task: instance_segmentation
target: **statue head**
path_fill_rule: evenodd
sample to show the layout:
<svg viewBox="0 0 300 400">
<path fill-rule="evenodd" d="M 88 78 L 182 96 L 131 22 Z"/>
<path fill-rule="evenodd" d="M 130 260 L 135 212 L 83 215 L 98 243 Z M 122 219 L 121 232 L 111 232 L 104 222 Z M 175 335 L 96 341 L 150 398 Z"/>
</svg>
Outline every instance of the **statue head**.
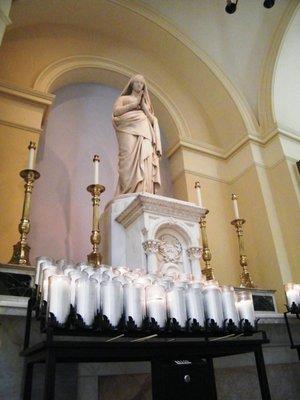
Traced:
<svg viewBox="0 0 300 400">
<path fill-rule="evenodd" d="M 142 90 L 144 91 L 143 96 L 144 99 L 148 105 L 151 113 L 155 114 L 154 113 L 149 94 L 146 82 L 144 76 L 140 74 L 139 74 L 132 76 L 127 84 L 123 90 L 121 94 L 121 96 L 126 96 L 131 95 L 133 91 L 137 93 L 138 93 Z"/>
<path fill-rule="evenodd" d="M 142 90 L 144 90 L 146 85 L 145 80 L 145 78 L 141 75 L 138 74 L 131 77 L 130 81 L 128 83 L 121 94 L 122 95 L 131 95 L 134 90 L 137 94 L 138 93 Z"/>
</svg>

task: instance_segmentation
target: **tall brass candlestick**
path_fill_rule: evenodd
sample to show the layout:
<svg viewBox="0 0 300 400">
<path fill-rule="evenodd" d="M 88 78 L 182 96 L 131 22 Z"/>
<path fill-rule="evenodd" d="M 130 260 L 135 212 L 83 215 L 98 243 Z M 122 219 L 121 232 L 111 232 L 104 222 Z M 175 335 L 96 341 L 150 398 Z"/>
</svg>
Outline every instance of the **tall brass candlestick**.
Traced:
<svg viewBox="0 0 300 400">
<path fill-rule="evenodd" d="M 215 279 L 213 271 L 213 269 L 210 264 L 212 257 L 210 249 L 208 244 L 208 240 L 206 230 L 206 215 L 210 211 L 206 210 L 205 215 L 200 217 L 200 223 L 199 221 L 201 231 L 203 252 L 202 253 L 202 257 L 205 264 L 205 267 L 202 272 L 203 272 L 206 277 L 207 280 L 213 280 Z"/>
<path fill-rule="evenodd" d="M 244 219 L 238 218 L 240 219 L 235 219 L 230 223 L 235 226 L 238 238 L 239 249 L 240 257 L 240 264 L 242 268 L 242 272 L 240 276 L 241 278 L 241 287 L 253 288 L 255 287 L 247 267 L 248 263 L 247 257 L 245 253 L 244 245 L 244 241 L 242 225 L 246 222 L 245 219 Z"/>
<path fill-rule="evenodd" d="M 93 225 L 92 232 L 90 238 L 91 243 L 93 248 L 91 253 L 87 255 L 88 263 L 95 266 L 100 266 L 102 259 L 102 257 L 99 251 L 99 247 L 101 240 L 99 224 L 100 220 L 100 197 L 101 193 L 105 191 L 105 187 L 99 184 L 92 184 L 87 187 L 87 191 L 91 193 L 92 197 L 93 211 Z"/>
<path fill-rule="evenodd" d="M 40 176 L 39 172 L 33 169 L 25 169 L 20 172 L 20 176 L 24 179 L 25 183 L 25 191 L 23 204 L 22 217 L 18 228 L 20 235 L 20 241 L 13 246 L 13 254 L 9 264 L 15 264 L 27 266 L 30 265 L 29 257 L 30 249 L 27 242 L 27 237 L 30 230 L 30 219 L 29 219 L 31 199 L 34 181 L 38 179 Z M 36 145 L 31 143 L 30 146 Z"/>
</svg>

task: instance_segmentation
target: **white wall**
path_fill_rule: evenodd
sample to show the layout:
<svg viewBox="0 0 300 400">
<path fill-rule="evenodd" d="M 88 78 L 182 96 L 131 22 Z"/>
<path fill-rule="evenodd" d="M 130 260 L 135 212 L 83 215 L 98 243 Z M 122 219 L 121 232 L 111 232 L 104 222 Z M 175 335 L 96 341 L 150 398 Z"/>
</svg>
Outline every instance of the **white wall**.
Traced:
<svg viewBox="0 0 300 400">
<path fill-rule="evenodd" d="M 111 113 L 113 104 L 120 92 L 110 87 L 93 84 L 78 84 L 61 88 L 57 91 L 55 103 L 50 112 L 46 128 L 41 138 L 37 162 L 37 169 L 41 174 L 41 178 L 35 183 L 31 216 L 32 224 L 30 239 L 32 246 L 32 260 L 39 255 L 51 255 L 56 258 L 67 257 L 76 261 L 85 260 L 86 256 L 91 250 L 89 241 L 92 214 L 91 195 L 86 191 L 86 187 L 93 182 L 93 173 L 92 158 L 94 154 L 99 154 L 101 159 L 100 170 L 100 181 L 107 188 L 102 197 L 101 211 L 103 211 L 105 204 L 114 197 L 118 178 L 117 166 L 118 162 L 118 143 L 111 122 Z M 167 160 L 162 161 L 162 194 L 167 195 L 172 194 L 170 177 Z"/>
<path fill-rule="evenodd" d="M 247 99 L 255 114 L 257 114 L 257 108 L 261 69 L 264 58 L 272 40 L 272 36 L 287 5 L 290 0 L 277 0 L 274 7 L 269 10 L 263 7 L 263 0 L 240 0 L 235 14 L 230 15 L 225 12 L 225 0 L 140 0 L 160 13 L 172 22 L 200 48 L 209 55 Z"/>
<path fill-rule="evenodd" d="M 278 60 L 275 72 L 273 98 L 275 115 L 278 125 L 282 128 L 290 132 L 300 136 L 300 6 L 286 34 Z"/>
</svg>

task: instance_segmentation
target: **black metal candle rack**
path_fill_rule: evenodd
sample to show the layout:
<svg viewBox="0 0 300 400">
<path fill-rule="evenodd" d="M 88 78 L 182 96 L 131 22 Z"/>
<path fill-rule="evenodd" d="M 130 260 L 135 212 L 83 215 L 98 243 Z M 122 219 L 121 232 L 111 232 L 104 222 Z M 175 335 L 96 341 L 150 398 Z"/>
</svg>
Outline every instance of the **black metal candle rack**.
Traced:
<svg viewBox="0 0 300 400">
<path fill-rule="evenodd" d="M 291 315 L 295 315 L 297 320 L 300 320 L 300 305 L 297 305 L 294 301 L 291 306 L 286 305 L 287 312 L 284 312 L 284 317 L 287 330 L 291 346 L 290 347 L 291 349 L 295 349 L 297 350 L 299 361 L 300 359 L 300 344 L 295 344 L 294 339 L 292 333 L 292 331 L 288 316 Z"/>
<path fill-rule="evenodd" d="M 228 335 L 235 336 L 251 336 L 261 331 L 265 338 L 265 332 L 258 329 L 258 319 L 256 319 L 254 326 L 246 319 L 240 321 L 238 326 L 230 319 L 224 321 L 222 328 L 212 319 L 206 321 L 204 326 L 201 326 L 196 319 L 188 320 L 183 328 L 175 318 L 168 318 L 164 328 L 160 327 L 154 318 L 145 317 L 140 328 L 131 316 L 126 321 L 124 313 L 117 326 L 113 326 L 106 315 L 98 313 L 91 325 L 86 325 L 81 315 L 77 314 L 75 308 L 70 305 L 70 314 L 64 324 L 59 323 L 54 315 L 47 310 L 47 302 L 38 298 L 36 289 L 28 301 L 24 347 L 27 348 L 29 344 L 30 336 L 32 314 L 35 313 L 35 319 L 40 322 L 40 329 L 41 333 L 46 333 L 50 327 L 52 334 L 64 336 L 98 336 L 98 337 L 122 335 L 132 337 L 140 337 L 155 334 L 159 337 L 180 337 L 184 338 L 195 337 L 209 338 L 210 337 L 223 337 Z"/>
</svg>

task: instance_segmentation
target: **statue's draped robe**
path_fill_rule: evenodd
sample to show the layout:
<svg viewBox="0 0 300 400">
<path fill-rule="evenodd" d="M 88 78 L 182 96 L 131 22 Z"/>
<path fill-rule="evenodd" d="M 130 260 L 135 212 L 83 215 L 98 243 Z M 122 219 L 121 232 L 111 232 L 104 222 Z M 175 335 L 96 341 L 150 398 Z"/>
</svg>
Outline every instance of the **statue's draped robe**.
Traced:
<svg viewBox="0 0 300 400">
<path fill-rule="evenodd" d="M 160 133 L 157 119 L 154 117 L 153 127 L 146 115 L 142 110 L 134 110 L 117 117 L 113 116 L 113 125 L 116 132 L 119 145 L 119 178 L 117 194 L 144 192 L 155 193 L 161 183 L 159 165 L 159 158 L 157 153 L 161 153 L 161 148 Z"/>
</svg>

